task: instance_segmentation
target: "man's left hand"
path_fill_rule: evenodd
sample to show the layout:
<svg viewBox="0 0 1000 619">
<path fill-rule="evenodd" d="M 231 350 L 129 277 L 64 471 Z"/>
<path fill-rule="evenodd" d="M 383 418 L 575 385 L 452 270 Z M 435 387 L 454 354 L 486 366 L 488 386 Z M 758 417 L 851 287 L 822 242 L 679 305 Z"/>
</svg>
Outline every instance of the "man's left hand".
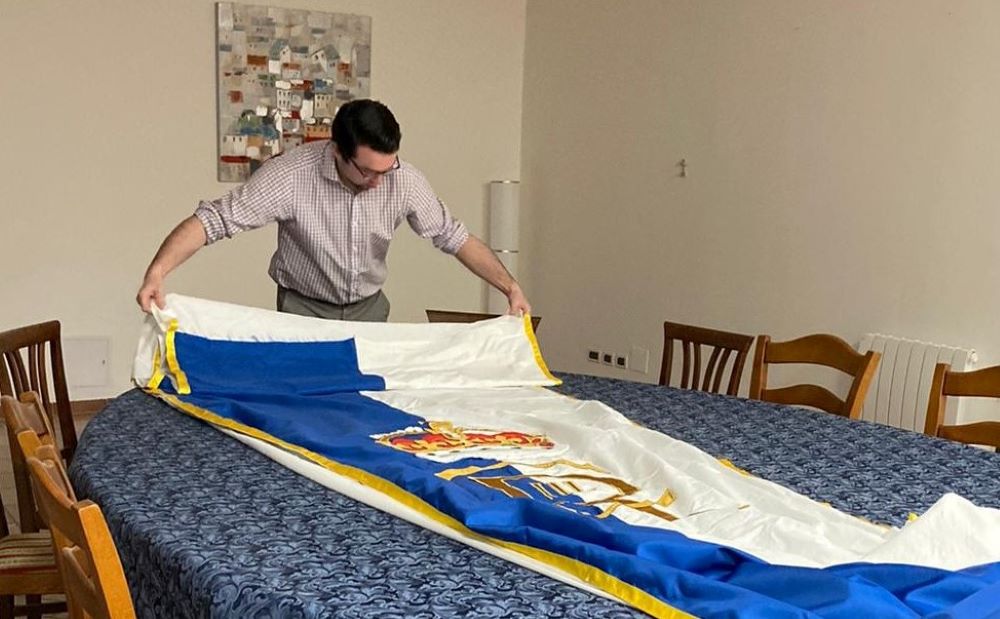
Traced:
<svg viewBox="0 0 1000 619">
<path fill-rule="evenodd" d="M 520 316 L 531 313 L 531 306 L 518 284 L 514 282 L 510 291 L 507 295 L 509 306 L 508 315 Z"/>
</svg>

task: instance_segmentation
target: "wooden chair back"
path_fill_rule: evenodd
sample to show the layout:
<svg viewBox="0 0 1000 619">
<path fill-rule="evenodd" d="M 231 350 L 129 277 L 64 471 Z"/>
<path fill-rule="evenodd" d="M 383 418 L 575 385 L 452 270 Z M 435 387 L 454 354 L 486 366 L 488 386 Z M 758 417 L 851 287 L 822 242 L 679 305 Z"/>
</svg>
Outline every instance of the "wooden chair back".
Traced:
<svg viewBox="0 0 1000 619">
<path fill-rule="evenodd" d="M 679 343 L 682 353 L 682 366 L 679 384 L 680 388 L 699 390 L 719 394 L 730 357 L 734 357 L 725 394 L 733 396 L 737 395 L 747 357 L 754 340 L 753 336 L 666 321 L 663 325 L 664 335 L 663 353 L 658 384 L 665 386 L 669 385 L 672 368 L 674 345 L 675 341 Z M 709 347 L 712 351 L 702 372 L 702 346 Z"/>
<path fill-rule="evenodd" d="M 948 363 L 937 363 L 933 377 L 925 422 L 925 434 L 969 444 L 992 446 L 995 450 L 1000 451 L 1000 422 L 989 421 L 958 425 L 945 425 L 944 421 L 947 396 L 1000 398 L 1000 365 L 969 372 L 954 372 Z"/>
<path fill-rule="evenodd" d="M 866 394 L 881 356 L 878 352 L 859 353 L 839 337 L 827 334 L 815 334 L 784 342 L 772 342 L 768 335 L 758 335 L 751 381 L 750 398 L 784 404 L 809 406 L 834 414 L 854 419 L 859 419 Z M 789 363 L 818 365 L 837 369 L 853 378 L 846 399 L 840 398 L 824 387 L 811 384 L 802 384 L 774 389 L 767 388 L 768 368 L 771 364 L 791 364 Z"/>
<path fill-rule="evenodd" d="M 58 453 L 51 445 L 40 445 L 27 460 L 43 517 L 51 530 L 57 561 L 64 583 L 70 616 L 98 619 L 134 619 L 135 613 L 120 559 L 103 514 L 98 506 L 90 501 L 77 501 Z"/>
<path fill-rule="evenodd" d="M 76 432 L 68 392 L 61 347 L 61 325 L 57 320 L 41 323 L 0 332 L 0 394 L 17 397 L 28 391 L 34 391 L 39 395 L 44 408 L 51 418 L 57 419 L 62 445 L 62 455 L 66 462 L 70 462 L 77 444 Z"/>
<path fill-rule="evenodd" d="M 468 323 L 495 318 L 503 314 L 481 313 L 445 310 L 427 309 L 425 311 L 429 322 L 435 323 L 439 322 Z M 531 316 L 531 322 L 533 330 L 537 333 L 538 327 L 541 320 L 541 316 Z"/>
<path fill-rule="evenodd" d="M 35 439 L 41 444 L 54 445 L 55 437 L 51 423 L 36 392 L 28 391 L 21 394 L 18 399 L 6 395 L 0 396 L 0 405 L 7 430 L 9 452 L 10 452 L 15 491 L 18 499 L 18 510 L 20 529 L 25 532 L 33 532 L 41 530 L 42 522 L 38 515 L 36 500 L 33 495 L 30 474 L 26 466 L 25 454 L 33 451 L 26 451 L 18 445 L 18 436 L 26 430 L 31 430 Z"/>
</svg>

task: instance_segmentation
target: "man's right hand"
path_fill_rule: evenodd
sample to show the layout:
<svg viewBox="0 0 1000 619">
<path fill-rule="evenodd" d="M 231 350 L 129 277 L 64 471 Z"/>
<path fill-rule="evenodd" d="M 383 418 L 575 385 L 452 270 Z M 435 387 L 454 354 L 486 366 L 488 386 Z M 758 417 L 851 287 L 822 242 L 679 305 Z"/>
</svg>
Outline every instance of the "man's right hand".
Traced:
<svg viewBox="0 0 1000 619">
<path fill-rule="evenodd" d="M 164 309 L 165 305 L 165 300 L 163 290 L 163 278 L 147 274 L 136 296 L 136 301 L 144 312 L 149 313 L 154 302 L 160 309 Z"/>
<path fill-rule="evenodd" d="M 149 313 L 154 302 L 160 309 L 165 309 L 165 297 L 163 289 L 164 279 L 172 270 L 185 261 L 207 242 L 207 236 L 203 225 L 197 217 L 191 215 L 175 227 L 163 242 L 145 273 L 143 282 L 136 296 L 136 302 L 144 312 Z"/>
</svg>

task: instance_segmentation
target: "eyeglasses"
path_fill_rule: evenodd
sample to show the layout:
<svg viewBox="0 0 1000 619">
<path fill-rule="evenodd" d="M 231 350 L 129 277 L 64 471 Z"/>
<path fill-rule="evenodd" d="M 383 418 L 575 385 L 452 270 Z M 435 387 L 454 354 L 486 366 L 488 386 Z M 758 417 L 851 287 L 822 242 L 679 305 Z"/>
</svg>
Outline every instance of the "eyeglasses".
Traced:
<svg viewBox="0 0 1000 619">
<path fill-rule="evenodd" d="M 399 159 L 397 155 L 395 162 L 389 169 L 381 171 L 372 170 L 358 166 L 354 159 L 349 160 L 352 165 L 362 176 L 364 178 L 368 179 L 386 175 L 400 168 L 401 166 Z"/>
</svg>

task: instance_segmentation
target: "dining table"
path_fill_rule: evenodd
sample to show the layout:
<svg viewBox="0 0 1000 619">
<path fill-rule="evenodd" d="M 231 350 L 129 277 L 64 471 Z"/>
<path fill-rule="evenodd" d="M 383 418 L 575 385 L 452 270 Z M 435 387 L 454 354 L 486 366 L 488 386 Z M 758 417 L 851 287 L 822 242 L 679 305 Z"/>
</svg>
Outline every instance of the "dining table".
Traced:
<svg viewBox="0 0 1000 619">
<path fill-rule="evenodd" d="M 643 613 L 490 555 L 343 496 L 300 475 L 199 420 L 136 388 L 116 397 L 85 427 L 69 471 L 77 495 L 100 504 L 116 543 L 139 617 L 200 618 L 292 618 L 381 617 L 450 619 L 467 617 L 606 618 L 643 617 Z M 599 400 L 639 424 L 685 441 L 751 475 L 770 480 L 844 512 L 886 525 L 900 526 L 950 491 L 983 506 L 1000 507 L 1000 454 L 909 431 L 797 407 L 603 377 L 556 372 L 563 385 L 551 388 L 573 398 Z"/>
</svg>

